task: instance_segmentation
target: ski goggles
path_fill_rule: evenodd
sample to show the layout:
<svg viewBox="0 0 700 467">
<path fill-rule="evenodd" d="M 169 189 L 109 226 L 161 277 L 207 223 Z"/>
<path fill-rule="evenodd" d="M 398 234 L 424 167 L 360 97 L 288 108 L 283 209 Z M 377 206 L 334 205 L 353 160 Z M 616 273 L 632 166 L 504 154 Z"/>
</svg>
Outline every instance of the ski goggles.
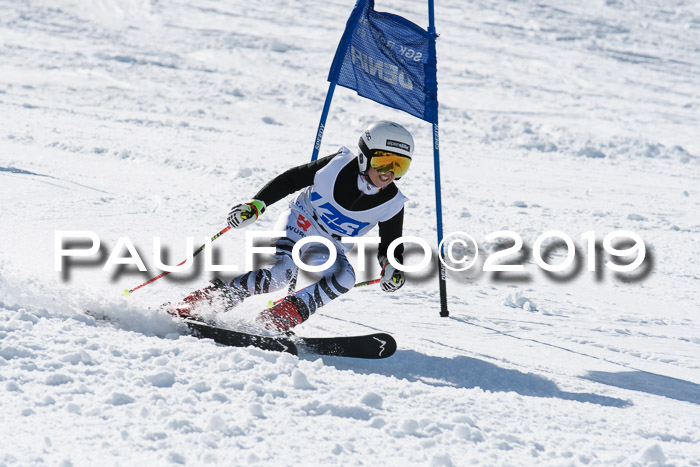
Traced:
<svg viewBox="0 0 700 467">
<path fill-rule="evenodd" d="M 395 178 L 399 178 L 406 174 L 411 163 L 411 159 L 409 157 L 386 151 L 377 150 L 373 152 L 370 161 L 370 166 L 377 170 L 381 175 L 390 171 L 394 173 Z"/>
</svg>

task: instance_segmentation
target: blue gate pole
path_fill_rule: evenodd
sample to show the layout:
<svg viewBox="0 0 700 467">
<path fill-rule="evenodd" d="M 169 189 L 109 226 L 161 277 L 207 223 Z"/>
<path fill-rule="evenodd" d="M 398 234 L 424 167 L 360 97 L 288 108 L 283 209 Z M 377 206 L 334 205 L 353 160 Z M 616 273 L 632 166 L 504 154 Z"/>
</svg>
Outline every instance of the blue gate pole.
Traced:
<svg viewBox="0 0 700 467">
<path fill-rule="evenodd" d="M 435 179 L 436 218 L 437 216 L 437 239 L 440 249 L 438 253 L 440 258 L 444 258 L 444 247 L 440 245 L 443 239 L 442 209 L 440 175 L 439 150 L 439 140 L 438 125 L 436 122 L 433 126 L 434 165 Z M 447 306 L 446 275 L 446 268 L 443 262 L 439 260 L 438 264 L 439 272 L 439 280 L 440 302 L 441 306 L 440 311 L 440 317 L 446 317 L 450 315 Z"/>
<path fill-rule="evenodd" d="M 331 81 L 329 87 L 327 94 L 318 128 L 311 160 L 312 162 L 317 160 L 320 147 L 325 127 L 327 116 L 329 112 L 331 102 L 336 84 L 336 82 Z"/>
<path fill-rule="evenodd" d="M 436 118 L 433 124 L 433 138 L 434 160 L 436 212 L 437 222 L 437 240 L 440 247 L 438 253 L 440 259 L 444 258 L 444 249 L 441 245 L 443 238 L 442 207 L 441 194 L 440 174 L 439 151 L 439 127 Z M 440 317 L 449 317 L 447 305 L 446 276 L 446 269 L 443 261 L 438 261 L 440 302 Z M 435 44 L 437 35 L 434 24 L 434 5 L 433 0 L 428 0 L 429 16 L 429 23 L 428 32 L 430 36 L 430 40 L 429 44 L 431 57 L 436 60 Z M 436 94 L 438 89 L 435 89 Z"/>
</svg>

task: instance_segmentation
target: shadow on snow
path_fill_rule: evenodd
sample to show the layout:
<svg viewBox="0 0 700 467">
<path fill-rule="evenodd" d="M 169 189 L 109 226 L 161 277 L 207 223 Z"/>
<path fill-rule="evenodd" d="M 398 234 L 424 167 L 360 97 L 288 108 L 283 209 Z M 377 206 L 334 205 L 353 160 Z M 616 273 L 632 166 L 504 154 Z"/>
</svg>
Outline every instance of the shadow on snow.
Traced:
<svg viewBox="0 0 700 467">
<path fill-rule="evenodd" d="M 696 404 L 700 404 L 700 385 L 687 381 L 643 371 L 608 372 L 596 371 L 591 371 L 586 374 L 585 379 L 596 382 L 620 388 L 648 393 L 682 401 L 690 402 Z"/>
<path fill-rule="evenodd" d="M 493 392 L 514 392 L 523 396 L 546 397 L 592 403 L 612 407 L 626 407 L 632 405 L 630 401 L 587 393 L 573 393 L 560 390 L 555 383 L 541 376 L 512 369 L 506 369 L 479 359 L 463 356 L 449 358 L 425 355 L 411 350 L 399 350 L 391 359 L 374 361 L 350 360 L 331 357 L 323 357 L 324 363 L 342 370 L 349 370 L 365 374 L 379 374 L 415 382 L 420 382 L 437 387 L 478 388 Z"/>
</svg>

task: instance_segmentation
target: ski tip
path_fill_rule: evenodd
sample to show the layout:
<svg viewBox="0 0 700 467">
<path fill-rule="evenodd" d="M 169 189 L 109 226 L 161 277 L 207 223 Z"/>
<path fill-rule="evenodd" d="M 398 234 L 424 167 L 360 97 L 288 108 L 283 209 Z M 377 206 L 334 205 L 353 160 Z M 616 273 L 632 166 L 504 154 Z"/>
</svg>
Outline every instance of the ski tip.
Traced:
<svg viewBox="0 0 700 467">
<path fill-rule="evenodd" d="M 383 359 L 391 356 L 397 351 L 397 345 L 395 339 L 390 335 L 386 333 L 376 333 L 372 334 L 340 337 L 296 337 L 299 344 L 310 353 L 327 356 L 348 357 L 366 359 Z"/>
<path fill-rule="evenodd" d="M 377 357 L 378 358 L 387 358 L 391 356 L 396 352 L 397 348 L 397 344 L 394 338 L 390 334 L 384 333 L 379 333 L 372 336 L 374 340 L 378 341 L 381 345 L 381 350 Z"/>
<path fill-rule="evenodd" d="M 123 294 L 126 298 L 127 297 L 131 296 L 131 292 L 132 293 L 130 289 L 124 289 Z"/>
</svg>

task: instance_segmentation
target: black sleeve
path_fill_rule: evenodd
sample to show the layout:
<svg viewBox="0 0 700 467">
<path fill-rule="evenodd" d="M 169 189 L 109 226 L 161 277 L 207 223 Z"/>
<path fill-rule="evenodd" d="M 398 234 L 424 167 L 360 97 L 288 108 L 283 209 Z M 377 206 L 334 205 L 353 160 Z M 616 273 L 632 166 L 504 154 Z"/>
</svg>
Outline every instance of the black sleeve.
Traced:
<svg viewBox="0 0 700 467">
<path fill-rule="evenodd" d="M 387 221 L 379 223 L 379 233 L 381 240 L 378 249 L 378 258 L 387 255 L 388 246 L 396 239 L 402 236 L 402 232 L 404 213 L 403 207 L 400 212 Z M 394 258 L 402 263 L 403 259 L 404 246 L 400 243 L 394 251 Z"/>
<path fill-rule="evenodd" d="M 316 172 L 326 166 L 338 153 L 321 158 L 312 162 L 292 168 L 279 175 L 266 184 L 253 198 L 262 201 L 268 206 L 280 200 L 288 195 L 313 184 Z"/>
</svg>

